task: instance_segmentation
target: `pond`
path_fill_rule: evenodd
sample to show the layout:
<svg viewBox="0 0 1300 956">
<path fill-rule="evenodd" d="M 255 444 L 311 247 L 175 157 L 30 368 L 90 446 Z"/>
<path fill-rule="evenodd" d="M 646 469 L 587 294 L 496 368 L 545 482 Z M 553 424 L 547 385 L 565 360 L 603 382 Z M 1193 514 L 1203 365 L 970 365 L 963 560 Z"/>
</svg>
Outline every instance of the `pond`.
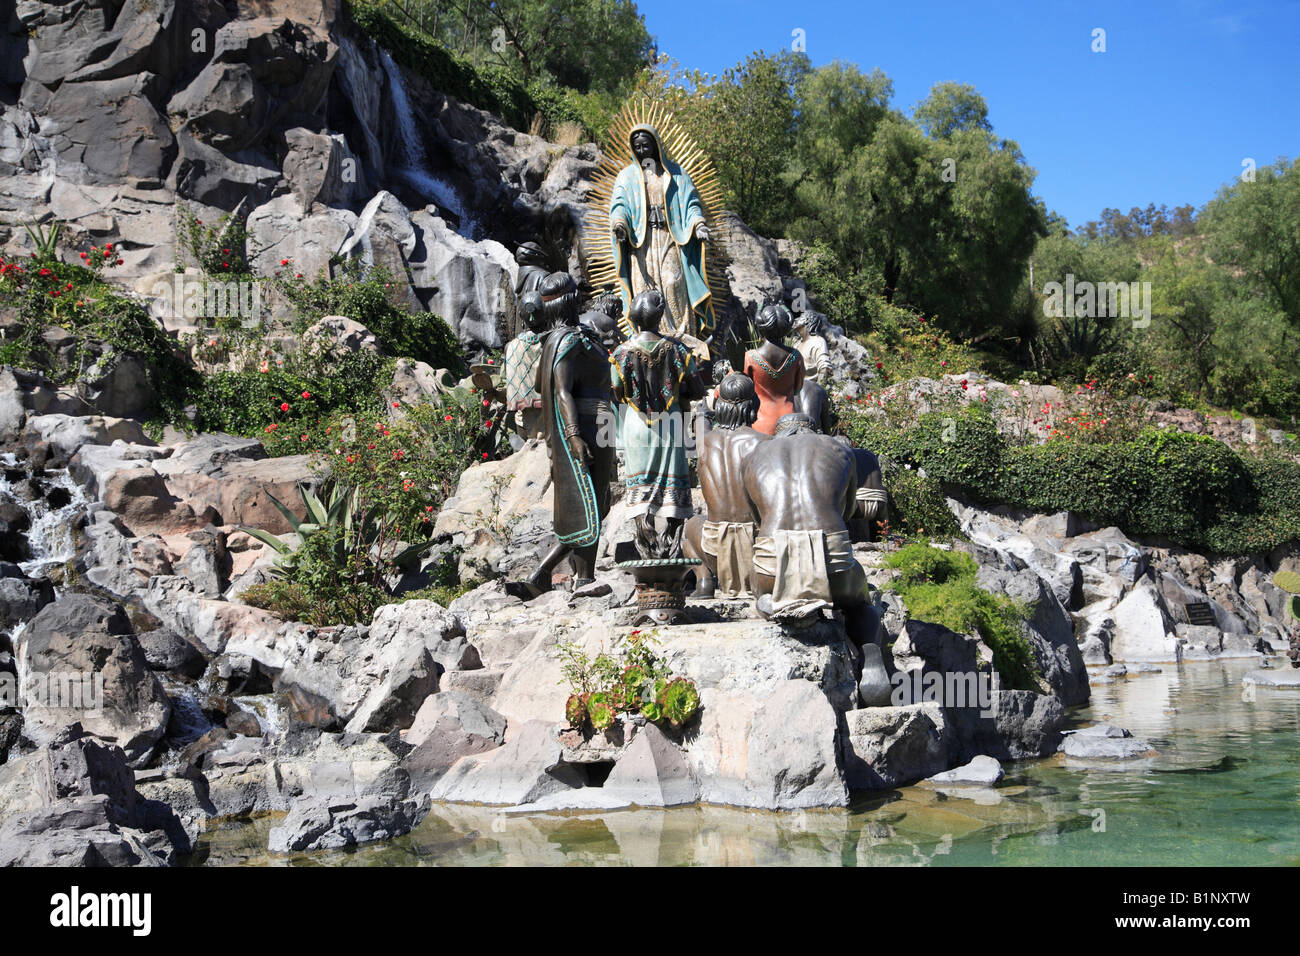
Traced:
<svg viewBox="0 0 1300 956">
<path fill-rule="evenodd" d="M 273 818 L 220 827 L 205 833 L 193 862 L 208 865 L 436 865 L 453 866 L 602 864 L 655 865 L 826 865 L 830 866 L 1057 865 L 1300 865 L 1300 692 L 1259 689 L 1252 700 L 1242 693 L 1241 676 L 1257 665 L 1253 660 L 1171 665 L 1094 688 L 1091 704 L 1070 713 L 1073 726 L 1108 720 L 1153 743 L 1160 756 L 1113 765 L 1068 766 L 1062 757 L 1006 765 L 1007 776 L 995 790 L 938 790 L 924 785 L 860 796 L 849 809 L 780 813 L 713 807 L 586 813 L 513 814 L 482 807 L 438 805 L 412 834 L 387 843 L 344 851 L 278 856 L 265 851 Z"/>
</svg>

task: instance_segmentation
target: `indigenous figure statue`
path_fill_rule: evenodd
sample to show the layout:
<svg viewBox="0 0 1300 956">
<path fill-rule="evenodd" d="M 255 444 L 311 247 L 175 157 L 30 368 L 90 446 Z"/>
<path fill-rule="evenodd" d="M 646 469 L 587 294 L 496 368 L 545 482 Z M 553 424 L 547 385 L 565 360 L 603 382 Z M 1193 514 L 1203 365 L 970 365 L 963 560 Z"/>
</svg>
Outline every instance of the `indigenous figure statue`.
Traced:
<svg viewBox="0 0 1300 956">
<path fill-rule="evenodd" d="M 511 413 L 515 431 L 525 440 L 542 436 L 543 429 L 541 395 L 537 388 L 537 371 L 543 351 L 543 334 L 547 327 L 541 294 L 536 291 L 529 291 L 520 296 L 520 311 L 526 328 L 506 345 L 504 361 L 504 385 L 507 411 Z"/>
<path fill-rule="evenodd" d="M 507 342 L 519 334 L 527 325 L 522 307 L 523 296 L 530 292 L 535 292 L 548 273 L 545 263 L 545 254 L 537 242 L 525 242 L 516 248 L 515 259 L 519 267 L 514 290 L 514 300 L 504 320 L 506 326 L 498 330 L 502 341 Z"/>
<path fill-rule="evenodd" d="M 759 348 L 745 352 L 744 373 L 753 379 L 760 403 L 758 418 L 754 425 L 755 429 L 770 435 L 774 433 L 777 421 L 783 416 L 795 412 L 794 396 L 800 392 L 805 376 L 802 357 L 798 350 L 786 347 L 782 340 L 790 331 L 792 318 L 788 310 L 781 304 L 768 304 L 761 309 L 755 319 L 756 329 L 765 341 Z"/>
<path fill-rule="evenodd" d="M 621 297 L 613 293 L 607 293 L 598 297 L 591 305 L 590 309 L 580 315 L 580 322 L 592 330 L 610 352 L 625 338 L 620 328 L 619 320 L 623 313 Z"/>
<path fill-rule="evenodd" d="M 712 163 L 662 106 L 645 101 L 628 102 L 611 123 L 604 149 L 605 158 L 593 177 L 583 238 L 588 282 L 594 287 L 615 287 L 623 302 L 622 330 L 626 339 L 636 333 L 629 318 L 632 299 L 649 288 L 660 290 L 666 303 L 658 332 L 685 342 L 702 362 L 710 358 L 711 339 L 717 326 L 714 295 L 725 288 L 726 257 L 712 223 L 722 207 L 722 190 Z"/>
<path fill-rule="evenodd" d="M 611 428 L 609 355 L 594 334 L 579 324 L 579 293 L 573 279 L 566 273 L 552 273 L 540 284 L 544 313 L 552 327 L 544 339 L 537 374 L 537 389 L 541 397 L 544 432 L 550 452 L 554 497 L 554 528 L 558 541 L 525 586 L 532 595 L 550 589 L 552 571 L 562 558 L 571 556 L 574 570 L 573 585 L 576 589 L 593 579 L 594 558 L 603 520 L 609 509 L 609 482 L 615 477 L 614 450 L 607 438 Z"/>
<path fill-rule="evenodd" d="M 857 646 L 873 641 L 878 621 L 868 597 L 865 573 L 854 557 L 847 522 L 856 509 L 857 463 L 852 451 L 833 438 L 815 433 L 805 416 L 791 416 L 782 420 L 774 440 L 757 445 L 743 467 L 743 483 L 758 524 L 754 542 L 752 581 L 760 615 L 783 621 L 803 619 L 833 606 L 843 611 L 848 635 Z"/>
<path fill-rule="evenodd" d="M 722 380 L 712 414 L 712 425 L 704 415 L 697 419 L 698 475 L 707 510 L 707 517 L 693 516 L 686 524 L 684 550 L 687 556 L 702 559 L 703 565 L 697 571 L 696 597 L 712 597 L 717 586 L 727 598 L 749 590 L 753 559 L 754 521 L 743 479 L 744 465 L 756 448 L 773 439 L 751 427 L 758 414 L 758 400 L 752 380 L 743 374 L 731 373 Z"/>
<path fill-rule="evenodd" d="M 689 403 L 704 397 L 705 387 L 693 354 L 682 342 L 659 334 L 666 299 L 658 289 L 647 289 L 634 298 L 629 316 L 638 333 L 616 348 L 611 359 L 612 392 L 620 407 L 619 446 L 623 453 L 628 515 L 636 522 L 636 546 L 643 559 L 679 557 L 682 525 L 693 514 L 686 449 Z"/>
<path fill-rule="evenodd" d="M 883 484 L 881 468 L 878 457 L 872 451 L 852 446 L 848 438 L 841 436 L 834 437 L 852 452 L 856 459 L 858 486 L 855 494 L 856 506 L 850 525 L 854 541 L 865 541 L 872 540 L 879 521 L 884 519 L 887 513 L 888 496 Z"/>
<path fill-rule="evenodd" d="M 725 378 L 732 373 L 733 369 L 729 360 L 725 358 L 720 358 L 713 361 L 711 368 L 711 376 L 713 385 L 705 399 L 704 405 L 710 410 L 714 409 L 718 397 L 720 385 Z"/>
<path fill-rule="evenodd" d="M 803 357 L 808 379 L 822 385 L 826 384 L 830 377 L 830 368 L 829 351 L 826 339 L 815 331 L 813 319 L 818 313 L 804 311 L 794 316 L 793 327 L 798 339 L 796 347 Z"/>
<path fill-rule="evenodd" d="M 837 421 L 829 395 L 823 386 L 811 378 L 805 378 L 800 390 L 794 397 L 795 411 L 806 416 L 814 423 L 815 430 L 823 434 L 831 434 Z"/>
</svg>

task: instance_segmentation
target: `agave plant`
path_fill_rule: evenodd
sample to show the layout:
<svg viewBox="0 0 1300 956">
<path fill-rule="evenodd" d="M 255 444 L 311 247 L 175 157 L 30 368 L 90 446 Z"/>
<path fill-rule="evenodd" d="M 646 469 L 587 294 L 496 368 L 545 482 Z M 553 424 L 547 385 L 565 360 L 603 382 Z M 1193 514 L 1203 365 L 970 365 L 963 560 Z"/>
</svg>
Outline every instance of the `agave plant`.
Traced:
<svg viewBox="0 0 1300 956">
<path fill-rule="evenodd" d="M 24 229 L 31 240 L 38 258 L 43 261 L 56 258 L 58 241 L 61 230 L 61 225 L 55 221 L 48 229 L 44 226 L 36 223 L 24 224 Z"/>
<path fill-rule="evenodd" d="M 699 695 L 695 684 L 687 678 L 677 677 L 667 683 L 658 701 L 664 715 L 674 727 L 680 727 L 693 717 L 699 706 Z"/>
<path fill-rule="evenodd" d="M 291 546 L 265 530 L 243 526 L 239 529 L 270 545 L 279 555 L 277 570 L 282 574 L 295 566 L 297 550 L 313 535 L 328 534 L 335 562 L 341 567 L 348 564 L 363 563 L 377 547 L 381 552 L 385 542 L 385 528 L 382 514 L 375 508 L 366 509 L 362 506 L 359 489 L 350 489 L 335 481 L 330 487 L 326 502 L 305 484 L 297 486 L 309 520 L 300 520 L 293 511 L 272 495 L 266 496 L 285 517 L 293 531 L 300 539 L 298 546 Z M 425 540 L 411 545 L 388 557 L 381 553 L 375 556 L 394 564 L 427 549 L 433 541 Z"/>
</svg>

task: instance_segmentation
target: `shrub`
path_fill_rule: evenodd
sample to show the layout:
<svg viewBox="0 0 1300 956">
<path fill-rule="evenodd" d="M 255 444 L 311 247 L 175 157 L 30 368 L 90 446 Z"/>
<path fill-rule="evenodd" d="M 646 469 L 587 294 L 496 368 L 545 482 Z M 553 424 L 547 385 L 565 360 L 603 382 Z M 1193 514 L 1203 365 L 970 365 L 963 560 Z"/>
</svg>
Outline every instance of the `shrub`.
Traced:
<svg viewBox="0 0 1300 956">
<path fill-rule="evenodd" d="M 295 330 L 301 332 L 325 316 L 340 315 L 358 322 L 374 333 L 382 348 L 389 354 L 425 362 L 436 368 L 447 368 L 458 374 L 465 371 L 458 338 L 442 318 L 431 313 L 406 311 L 395 303 L 391 278 L 382 268 L 364 269 L 359 262 L 353 260 L 344 264 L 342 272 L 333 278 L 322 275 L 311 281 L 283 278 L 276 285 L 297 311 Z"/>
<path fill-rule="evenodd" d="M 1032 652 L 1021 630 L 1026 610 L 1005 596 L 991 594 L 974 585 L 978 566 L 969 555 L 932 548 L 923 544 L 911 544 L 888 556 L 886 566 L 901 572 L 892 585 L 904 599 L 910 617 L 944 626 L 957 633 L 978 634 L 993 652 L 994 665 L 1002 679 L 1003 686 L 1012 689 L 1038 690 Z"/>
<path fill-rule="evenodd" d="M 38 250 L 27 261 L 0 259 L 0 299 L 18 314 L 17 334 L 4 342 L 3 362 L 39 370 L 59 385 L 76 385 L 92 383 L 105 365 L 119 355 L 131 355 L 141 360 L 155 397 L 157 417 L 166 422 L 182 421 L 186 395 L 198 378 L 144 304 L 114 289 L 100 276 L 121 263 L 113 243 L 93 245 L 77 254 L 81 264 L 64 263 L 56 255 L 61 231 L 56 227 L 32 231 Z M 62 359 L 47 350 L 41 336 L 52 327 L 70 332 L 75 343 L 69 356 Z"/>
</svg>

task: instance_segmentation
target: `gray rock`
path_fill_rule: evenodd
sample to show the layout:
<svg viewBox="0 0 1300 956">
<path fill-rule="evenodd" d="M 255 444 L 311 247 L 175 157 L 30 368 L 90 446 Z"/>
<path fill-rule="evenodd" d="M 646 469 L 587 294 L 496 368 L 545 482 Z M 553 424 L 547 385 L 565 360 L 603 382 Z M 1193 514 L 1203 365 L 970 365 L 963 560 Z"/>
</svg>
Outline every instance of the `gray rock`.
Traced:
<svg viewBox="0 0 1300 956">
<path fill-rule="evenodd" d="M 639 806 L 668 807 L 695 803 L 699 798 L 699 787 L 681 750 L 654 723 L 647 723 L 636 735 L 618 759 L 603 788 L 605 796 Z"/>
<path fill-rule="evenodd" d="M 1275 688 L 1300 689 L 1300 668 L 1286 667 L 1278 667 L 1270 669 L 1255 669 L 1247 673 L 1242 679 L 1243 685 Z"/>
<path fill-rule="evenodd" d="M 838 716 L 824 693 L 812 681 L 790 680 L 780 684 L 755 713 L 749 735 L 745 778 L 745 805 L 789 809 L 847 805 L 848 797 L 837 740 Z"/>
<path fill-rule="evenodd" d="M 862 648 L 862 674 L 858 684 L 859 701 L 863 707 L 881 707 L 889 704 L 892 691 L 892 686 L 885 668 L 880 647 L 875 644 L 864 644 Z"/>
<path fill-rule="evenodd" d="M 1108 724 L 1102 724 L 1082 729 L 1066 737 L 1060 747 L 1060 752 L 1070 758 L 1081 760 L 1121 760 L 1153 756 L 1157 753 L 1147 741 L 1131 737 L 1130 731 Z"/>
<path fill-rule="evenodd" d="M 587 777 L 577 766 L 563 762 L 563 750 L 555 734 L 559 725 L 533 719 L 517 728 L 503 747 L 480 754 L 473 754 L 460 758 L 435 785 L 430 796 L 436 801 L 515 805 L 531 803 L 556 792 L 584 786 Z"/>
<path fill-rule="evenodd" d="M 327 801 L 311 796 L 294 801 L 287 818 L 270 831 L 268 848 L 272 853 L 333 849 L 391 839 L 409 833 L 420 821 L 428 810 L 427 801 L 413 801 L 380 796 L 371 796 L 349 801 Z"/>
<path fill-rule="evenodd" d="M 73 593 L 42 610 L 22 633 L 17 652 L 22 687 L 34 683 L 38 693 L 27 698 L 24 734 L 39 743 L 47 742 L 65 727 L 79 721 L 92 736 L 120 745 L 133 767 L 145 764 L 166 728 L 172 707 L 157 677 L 149 669 L 144 654 L 121 607 L 106 600 Z"/>
<path fill-rule="evenodd" d="M 427 698 L 421 706 L 411 726 L 404 736 L 405 742 L 414 748 L 403 763 L 411 774 L 416 791 L 427 792 L 435 781 L 461 757 L 496 749 L 505 739 L 506 721 L 502 716 L 469 695 L 452 690 L 444 690 Z"/>
<path fill-rule="evenodd" d="M 927 782 L 934 784 L 980 786 L 989 787 L 1003 779 L 1004 773 L 998 759 L 982 755 L 976 757 L 966 765 L 928 777 Z"/>
<path fill-rule="evenodd" d="M 845 772 L 848 785 L 853 789 L 887 789 L 911 783 L 944 770 L 948 765 L 948 745 L 943 710 L 936 704 L 920 703 L 897 707 L 874 707 L 851 711 L 845 715 L 846 732 L 843 738 Z"/>
<path fill-rule="evenodd" d="M 54 588 L 48 580 L 28 578 L 15 563 L 0 562 L 0 628 L 6 628 L 31 620 L 41 609 L 55 600 Z"/>
<path fill-rule="evenodd" d="M 1030 613 L 1021 630 L 1033 653 L 1037 672 L 1044 685 L 1043 689 L 1058 695 L 1066 706 L 1081 704 L 1089 699 L 1088 680 L 1085 663 L 1075 636 L 1070 616 L 1056 595 L 1033 570 L 1028 569 L 1011 573 L 982 568 L 976 577 L 977 584 L 993 593 L 1003 594 L 1025 605 Z"/>
<path fill-rule="evenodd" d="M 148 665 L 152 670 L 176 673 L 192 678 L 199 678 L 206 668 L 206 660 L 200 649 L 167 627 L 163 627 L 138 635 L 138 640 Z"/>
</svg>

